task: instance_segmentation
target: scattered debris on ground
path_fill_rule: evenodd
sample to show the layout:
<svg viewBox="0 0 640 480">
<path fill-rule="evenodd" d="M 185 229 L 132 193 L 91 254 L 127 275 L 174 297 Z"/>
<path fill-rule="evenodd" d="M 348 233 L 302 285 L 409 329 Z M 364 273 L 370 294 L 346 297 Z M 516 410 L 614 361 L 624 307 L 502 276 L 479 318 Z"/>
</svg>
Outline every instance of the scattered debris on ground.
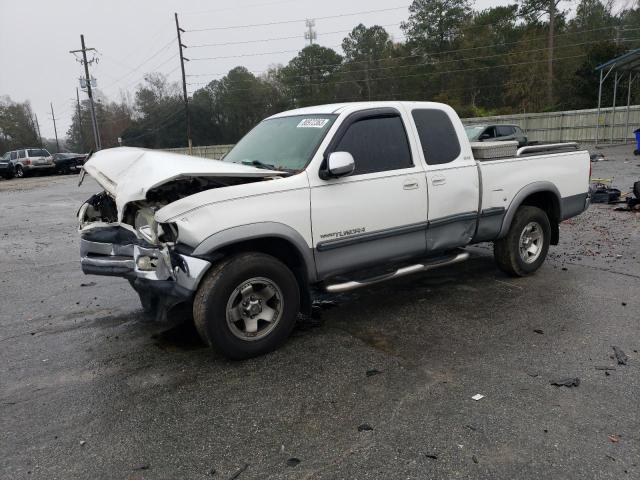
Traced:
<svg viewBox="0 0 640 480">
<path fill-rule="evenodd" d="M 471 398 L 476 401 L 478 401 L 483 398 L 484 398 L 484 395 L 480 394 L 477 394 L 471 397 Z"/>
<path fill-rule="evenodd" d="M 541 329 L 534 329 L 533 331 L 538 334 L 542 334 L 540 335 L 544 334 L 544 331 Z"/>
<path fill-rule="evenodd" d="M 294 457 L 290 457 L 286 462 L 288 466 L 293 467 L 297 466 L 301 461 L 298 458 Z"/>
<path fill-rule="evenodd" d="M 425 454 L 426 457 L 431 459 L 436 460 L 438 459 L 438 455 L 434 454 Z"/>
<path fill-rule="evenodd" d="M 606 370 L 604 371 L 612 370 L 616 370 L 616 367 L 614 366 L 595 366 L 595 369 L 598 370 Z"/>
<path fill-rule="evenodd" d="M 381 374 L 382 372 L 376 369 L 371 369 L 366 371 L 366 376 L 369 377 Z"/>
<path fill-rule="evenodd" d="M 618 365 L 627 365 L 628 358 L 626 354 L 625 354 L 623 350 L 616 346 L 612 346 Z"/>
<path fill-rule="evenodd" d="M 578 387 L 580 384 L 580 379 L 577 377 L 571 377 L 567 378 L 557 380 L 554 380 L 550 382 L 551 385 L 560 387 L 562 386 L 570 388 L 574 387 Z"/>
<path fill-rule="evenodd" d="M 362 424 L 358 426 L 358 432 L 368 431 L 372 431 L 373 429 L 374 428 L 367 424 Z"/>
<path fill-rule="evenodd" d="M 609 441 L 613 443 L 618 443 L 619 441 L 619 436 L 615 434 L 609 434 L 608 437 Z"/>
<path fill-rule="evenodd" d="M 592 184 L 591 189 L 592 190 L 591 197 L 591 203 L 613 203 L 618 202 L 622 194 L 622 193 L 619 189 L 610 187 L 604 182 L 610 179 L 597 179 L 601 181 L 598 181 Z"/>
<path fill-rule="evenodd" d="M 238 478 L 249 466 L 249 465 L 250 464 L 246 463 L 232 475 L 229 480 L 234 480 Z"/>
</svg>

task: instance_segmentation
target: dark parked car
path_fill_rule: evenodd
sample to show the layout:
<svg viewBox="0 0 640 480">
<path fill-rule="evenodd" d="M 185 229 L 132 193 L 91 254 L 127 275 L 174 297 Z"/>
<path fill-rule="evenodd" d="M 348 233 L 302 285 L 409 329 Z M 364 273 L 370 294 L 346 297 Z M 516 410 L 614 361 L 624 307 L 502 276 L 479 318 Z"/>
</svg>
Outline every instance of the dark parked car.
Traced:
<svg viewBox="0 0 640 480">
<path fill-rule="evenodd" d="M 84 163 L 86 158 L 86 154 L 68 153 L 57 153 L 53 155 L 55 166 L 55 172 L 66 174 L 74 172 L 78 172 Z"/>
<path fill-rule="evenodd" d="M 5 178 L 9 179 L 13 178 L 14 174 L 14 165 L 11 161 L 10 152 L 6 152 L 0 159 L 0 175 Z"/>
<path fill-rule="evenodd" d="M 521 128 L 516 125 L 492 125 L 485 124 L 481 125 L 473 125 L 465 126 L 465 130 L 469 139 L 471 142 L 494 141 L 510 141 L 517 140 L 519 147 L 525 146 L 528 142 L 527 138 Z"/>
</svg>

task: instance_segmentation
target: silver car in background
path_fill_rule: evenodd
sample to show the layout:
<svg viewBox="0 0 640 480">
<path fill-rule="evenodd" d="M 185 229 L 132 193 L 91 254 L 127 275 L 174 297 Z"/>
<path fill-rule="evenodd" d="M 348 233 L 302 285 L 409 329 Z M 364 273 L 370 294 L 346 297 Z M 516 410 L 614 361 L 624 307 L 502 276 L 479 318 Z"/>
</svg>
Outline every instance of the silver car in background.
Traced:
<svg viewBox="0 0 640 480">
<path fill-rule="evenodd" d="M 32 172 L 43 170 L 53 172 L 55 168 L 55 164 L 53 156 L 45 148 L 26 148 L 5 153 L 0 162 L 4 164 L 6 158 L 9 165 L 6 166 L 6 174 L 3 167 L 1 174 L 8 178 L 10 178 L 14 176 L 20 178 Z"/>
<path fill-rule="evenodd" d="M 517 125 L 479 124 L 477 125 L 465 125 L 465 131 L 467 136 L 471 142 L 495 141 L 518 141 L 518 146 L 521 147 L 528 144 L 528 140 L 521 128 Z"/>
</svg>

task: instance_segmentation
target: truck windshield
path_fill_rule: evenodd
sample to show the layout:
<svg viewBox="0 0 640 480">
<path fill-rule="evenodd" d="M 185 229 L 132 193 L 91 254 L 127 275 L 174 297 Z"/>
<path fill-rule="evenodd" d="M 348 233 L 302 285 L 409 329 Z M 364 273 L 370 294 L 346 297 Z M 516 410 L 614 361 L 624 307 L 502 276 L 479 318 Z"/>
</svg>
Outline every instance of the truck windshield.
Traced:
<svg viewBox="0 0 640 480">
<path fill-rule="evenodd" d="M 298 171 L 304 169 L 338 115 L 296 115 L 265 120 L 252 129 L 225 157 L 223 161 L 251 165 L 261 168 L 268 168 L 287 171 Z"/>
</svg>

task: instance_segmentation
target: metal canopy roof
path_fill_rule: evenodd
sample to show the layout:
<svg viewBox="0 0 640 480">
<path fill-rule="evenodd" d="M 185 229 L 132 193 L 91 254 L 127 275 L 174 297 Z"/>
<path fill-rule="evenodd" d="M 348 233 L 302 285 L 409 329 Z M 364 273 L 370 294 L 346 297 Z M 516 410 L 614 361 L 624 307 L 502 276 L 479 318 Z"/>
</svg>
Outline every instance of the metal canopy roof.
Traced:
<svg viewBox="0 0 640 480">
<path fill-rule="evenodd" d="M 596 71 L 600 71 L 608 68 L 627 72 L 640 71 L 640 49 L 636 49 L 630 51 L 604 63 L 596 67 Z"/>
</svg>

